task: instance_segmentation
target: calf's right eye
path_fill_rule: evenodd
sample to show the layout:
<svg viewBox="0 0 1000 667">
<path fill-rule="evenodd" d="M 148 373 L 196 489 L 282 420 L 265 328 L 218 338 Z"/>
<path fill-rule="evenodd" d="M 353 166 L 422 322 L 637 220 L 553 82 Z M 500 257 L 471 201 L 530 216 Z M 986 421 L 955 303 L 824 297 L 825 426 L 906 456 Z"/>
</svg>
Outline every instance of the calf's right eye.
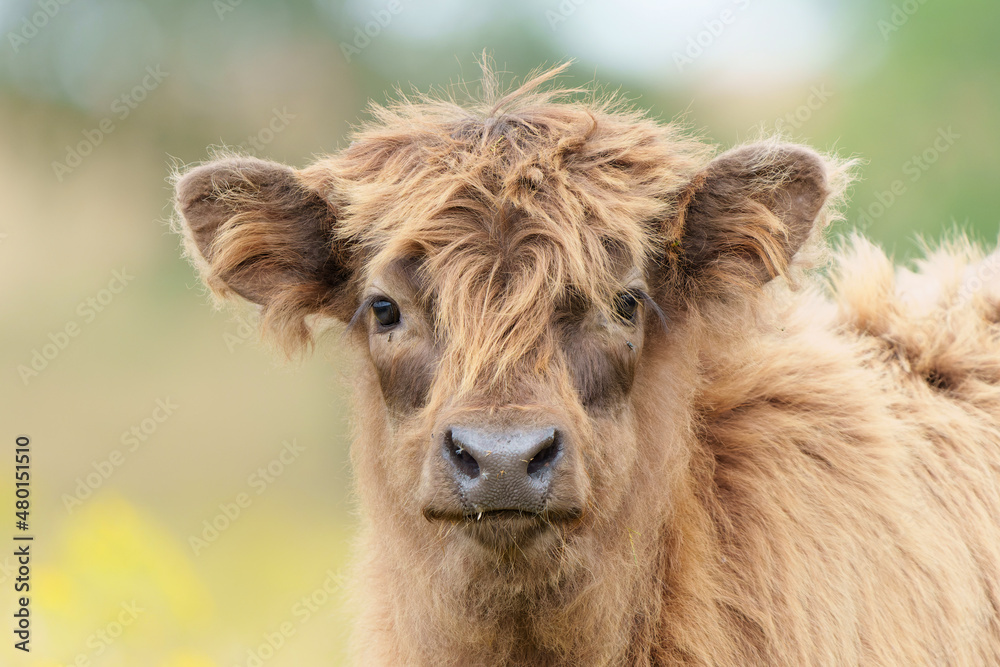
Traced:
<svg viewBox="0 0 1000 667">
<path fill-rule="evenodd" d="M 397 324 L 400 319 L 400 313 L 397 305 L 391 301 L 384 299 L 380 299 L 373 302 L 371 307 L 376 320 L 383 326 L 391 326 Z"/>
</svg>

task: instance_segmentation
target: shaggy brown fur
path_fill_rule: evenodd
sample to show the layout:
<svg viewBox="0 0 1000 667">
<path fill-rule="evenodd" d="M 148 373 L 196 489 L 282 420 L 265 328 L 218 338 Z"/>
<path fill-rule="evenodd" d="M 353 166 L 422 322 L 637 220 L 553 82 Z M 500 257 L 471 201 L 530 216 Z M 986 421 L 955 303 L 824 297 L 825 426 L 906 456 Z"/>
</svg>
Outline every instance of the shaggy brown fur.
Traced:
<svg viewBox="0 0 1000 667">
<path fill-rule="evenodd" d="M 224 157 L 179 176 L 177 200 L 190 253 L 214 292 L 239 294 L 260 305 L 263 326 L 291 350 L 309 342 L 315 317 L 345 321 L 357 355 L 357 423 L 352 455 L 365 523 L 356 580 L 362 614 L 355 634 L 358 665 L 1000 665 L 1000 260 L 958 240 L 928 254 L 913 271 L 896 270 L 882 252 L 858 237 L 835 254 L 829 280 L 807 272 L 822 254 L 821 235 L 845 186 L 847 165 L 802 147 L 767 140 L 714 156 L 711 149 L 620 105 L 538 88 L 554 70 L 501 97 L 488 71 L 483 101 L 468 106 L 422 98 L 378 108 L 347 149 L 300 171 L 246 157 Z M 558 423 L 568 454 L 544 513 L 530 517 L 476 517 L 463 510 L 447 481 L 437 441 L 456 422 L 509 428 Z M 386 327 L 374 320 L 371 303 L 382 298 L 397 304 L 401 322 Z M 634 320 L 620 314 L 624 294 L 641 302 Z"/>
</svg>

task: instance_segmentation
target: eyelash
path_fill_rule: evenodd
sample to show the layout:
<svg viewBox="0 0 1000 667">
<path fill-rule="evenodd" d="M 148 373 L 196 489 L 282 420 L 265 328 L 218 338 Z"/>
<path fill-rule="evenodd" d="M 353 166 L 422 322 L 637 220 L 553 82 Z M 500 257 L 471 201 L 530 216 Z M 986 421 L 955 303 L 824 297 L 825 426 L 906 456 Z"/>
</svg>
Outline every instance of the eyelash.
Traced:
<svg viewBox="0 0 1000 667">
<path fill-rule="evenodd" d="M 624 322 L 629 323 L 635 323 L 639 309 L 639 305 L 643 300 L 641 294 L 638 290 L 626 290 L 616 295 L 615 300 L 614 307 L 616 315 Z"/>
</svg>

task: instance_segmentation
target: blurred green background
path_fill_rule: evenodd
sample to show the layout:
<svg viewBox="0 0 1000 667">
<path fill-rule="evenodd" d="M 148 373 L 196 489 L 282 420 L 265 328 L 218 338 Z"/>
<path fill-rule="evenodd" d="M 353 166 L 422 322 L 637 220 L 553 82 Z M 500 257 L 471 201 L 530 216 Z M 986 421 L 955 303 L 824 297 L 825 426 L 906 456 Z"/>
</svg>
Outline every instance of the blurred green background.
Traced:
<svg viewBox="0 0 1000 667">
<path fill-rule="evenodd" d="M 10 634 L 0 648 L 0 665 L 206 666 L 342 664 L 350 610 L 343 597 L 347 558 L 357 522 L 350 491 L 346 365 L 333 335 L 311 359 L 288 366 L 254 340 L 250 327 L 230 312 L 214 312 L 169 230 L 171 165 L 205 159 L 208 146 L 224 144 L 298 166 L 342 146 L 350 126 L 363 118 L 366 100 L 385 101 L 394 87 L 425 89 L 478 79 L 476 56 L 486 49 L 513 80 L 540 65 L 576 59 L 565 82 L 616 90 L 665 120 L 679 118 L 724 148 L 765 130 L 866 161 L 837 234 L 859 226 L 902 260 L 915 255 L 917 234 L 933 239 L 957 226 L 992 244 L 999 228 L 996 152 L 1000 144 L 1000 4 L 983 0 L 870 2 L 806 0 L 682 2 L 568 0 L 495 2 L 184 0 L 4 0 L 0 7 L 0 191 L 5 209 L 0 221 L 1 412 L 5 447 L 26 433 L 33 447 L 33 636 L 30 656 L 13 650 Z M 0 556 L 0 610 L 8 620 L 14 607 L 12 556 Z M 13 454 L 1 470 L 4 508 L 13 506 Z M 12 508 L 0 536 L 14 533 Z"/>
</svg>

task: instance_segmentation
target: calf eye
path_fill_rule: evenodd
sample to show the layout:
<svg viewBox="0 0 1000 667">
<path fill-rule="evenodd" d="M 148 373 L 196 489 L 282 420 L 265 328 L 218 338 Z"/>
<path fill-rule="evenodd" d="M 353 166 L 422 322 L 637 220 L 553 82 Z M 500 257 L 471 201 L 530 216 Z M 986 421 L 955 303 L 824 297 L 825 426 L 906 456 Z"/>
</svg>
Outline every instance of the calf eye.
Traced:
<svg viewBox="0 0 1000 667">
<path fill-rule="evenodd" d="M 615 310 L 617 315 L 623 320 L 627 322 L 633 322 L 638 308 L 638 302 L 635 296 L 630 292 L 620 292 L 615 299 Z"/>
<path fill-rule="evenodd" d="M 391 326 L 397 324 L 400 319 L 400 314 L 397 305 L 391 301 L 384 299 L 380 299 L 373 302 L 371 307 L 374 315 L 378 322 L 384 326 Z"/>
</svg>

